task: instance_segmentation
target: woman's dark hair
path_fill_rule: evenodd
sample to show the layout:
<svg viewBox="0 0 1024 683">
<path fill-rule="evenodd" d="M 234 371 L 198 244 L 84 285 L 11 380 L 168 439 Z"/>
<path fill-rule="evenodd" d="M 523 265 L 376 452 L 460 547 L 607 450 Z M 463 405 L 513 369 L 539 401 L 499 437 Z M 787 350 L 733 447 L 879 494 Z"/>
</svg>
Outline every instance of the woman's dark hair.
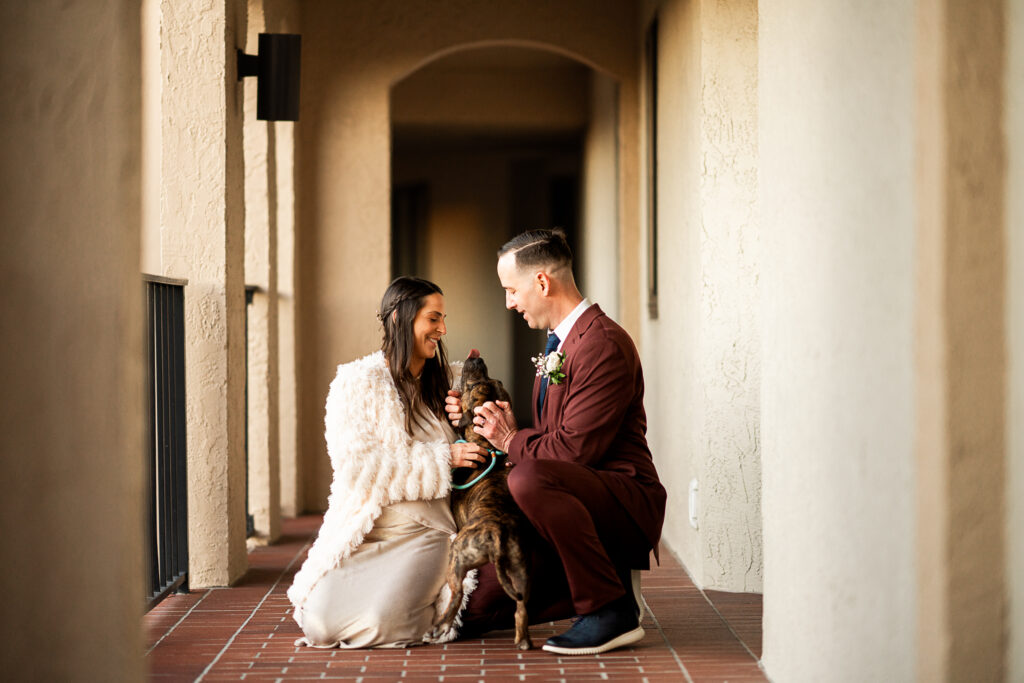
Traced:
<svg viewBox="0 0 1024 683">
<path fill-rule="evenodd" d="M 382 348 L 389 370 L 406 412 L 405 421 L 407 431 L 412 434 L 414 422 L 419 420 L 421 410 L 425 409 L 440 419 L 444 419 L 444 399 L 451 386 L 452 376 L 443 341 L 439 340 L 434 362 L 426 362 L 418 382 L 409 369 L 414 343 L 413 324 L 417 314 L 424 305 L 424 299 L 433 294 L 444 294 L 435 283 L 417 277 L 401 276 L 392 281 L 383 295 L 378 315 L 383 325 L 384 334 Z"/>
</svg>

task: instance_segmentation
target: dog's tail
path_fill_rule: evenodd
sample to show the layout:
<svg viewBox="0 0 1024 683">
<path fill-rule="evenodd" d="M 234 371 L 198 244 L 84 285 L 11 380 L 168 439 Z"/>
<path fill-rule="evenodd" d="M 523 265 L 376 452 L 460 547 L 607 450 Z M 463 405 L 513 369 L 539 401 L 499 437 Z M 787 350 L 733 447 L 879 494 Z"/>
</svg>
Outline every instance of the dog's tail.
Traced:
<svg viewBox="0 0 1024 683">
<path fill-rule="evenodd" d="M 516 585 L 523 583 L 520 573 L 512 572 L 511 568 L 516 566 L 525 568 L 526 559 L 523 555 L 520 544 L 516 542 L 510 542 L 506 532 L 502 530 L 500 539 L 494 539 L 498 541 L 493 547 L 498 548 L 498 555 L 494 560 L 496 576 L 505 593 L 515 601 L 521 602 L 528 598 L 526 585 Z"/>
</svg>

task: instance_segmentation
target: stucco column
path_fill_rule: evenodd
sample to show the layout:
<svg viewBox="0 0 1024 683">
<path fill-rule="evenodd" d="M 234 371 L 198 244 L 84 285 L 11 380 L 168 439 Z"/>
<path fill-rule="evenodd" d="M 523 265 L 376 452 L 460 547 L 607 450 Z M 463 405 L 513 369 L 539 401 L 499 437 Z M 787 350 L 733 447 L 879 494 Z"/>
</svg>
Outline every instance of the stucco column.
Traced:
<svg viewBox="0 0 1024 683">
<path fill-rule="evenodd" d="M 245 102 L 244 106 L 245 174 L 245 266 L 246 284 L 258 287 L 247 310 L 248 358 L 248 487 L 249 511 L 254 517 L 255 530 L 260 540 L 273 542 L 280 534 L 280 495 L 278 422 L 279 376 L 278 372 L 277 199 L 275 123 L 256 119 L 257 80 L 247 77 L 244 84 Z M 258 54 L 258 34 L 266 31 L 262 0 L 249 0 L 247 54 Z"/>
<path fill-rule="evenodd" d="M 772 681 L 906 681 L 915 679 L 917 563 L 912 540 L 916 537 L 914 431 L 917 390 L 914 371 L 915 231 L 914 176 L 914 1 L 863 4 L 832 0 L 767 0 L 759 3 L 759 190 L 762 279 L 762 513 L 765 551 L 763 663 Z"/>
<path fill-rule="evenodd" d="M 277 200 L 277 265 L 278 319 L 278 393 L 280 484 L 280 503 L 282 516 L 294 516 L 304 511 L 302 480 L 302 463 L 299 457 L 297 420 L 298 416 L 296 327 L 295 244 L 296 217 L 295 186 L 295 135 L 294 124 L 279 121 L 275 124 Z"/>
<path fill-rule="evenodd" d="M 1005 264 L 1005 144 L 1003 134 L 1004 2 L 984 0 L 966 5 L 945 0 L 928 0 L 917 7 L 917 240 L 917 469 L 918 673 L 921 681 L 1000 680 L 1005 675 L 1006 599 L 1005 557 L 1006 391 Z"/>
<path fill-rule="evenodd" d="M 126 0 L 98 3 L 41 2 L 0 4 L 0 119 L 0 298 L 2 302 L 0 428 L 0 562 L 5 591 L 0 618 L 0 671 L 7 681 L 140 681 L 144 675 L 140 618 L 147 588 L 144 584 L 143 482 L 147 452 L 144 439 L 144 286 L 139 273 L 140 235 L 140 51 L 138 2 Z"/>
<path fill-rule="evenodd" d="M 701 3 L 700 180 L 700 334 L 697 344 L 697 384 L 702 388 L 703 418 L 699 433 L 699 510 L 703 575 L 698 580 L 707 587 L 734 591 L 761 592 L 763 571 L 761 509 L 760 395 L 761 351 L 759 216 L 758 208 L 757 3 L 753 0 L 710 0 Z M 672 121 L 671 112 L 664 112 L 659 121 Z"/>
<path fill-rule="evenodd" d="M 250 408 L 250 511 L 254 513 L 256 529 L 262 537 L 276 538 L 279 515 L 293 516 L 303 511 L 298 455 L 295 326 L 295 123 L 286 121 L 268 122 L 255 119 L 256 80 L 245 79 L 245 119 L 244 128 L 246 176 L 246 282 L 262 288 L 254 296 L 253 308 L 249 312 L 250 362 Z M 247 54 L 258 54 L 258 33 L 301 33 L 297 22 L 298 6 L 290 0 L 248 0 Z"/>
<path fill-rule="evenodd" d="M 1007 262 L 1009 339 L 1008 355 L 1010 387 L 1007 428 L 1010 459 L 1007 500 L 1008 577 L 1010 598 L 1008 680 L 1024 680 L 1024 231 L 1019 229 L 1024 223 L 1024 192 L 1015 191 L 1006 193 L 1007 211 Z M 1007 88 L 1006 117 L 1008 147 L 1007 188 L 1024 188 L 1024 0 L 1011 0 L 1008 6 L 1007 28 L 1007 69 L 1003 79 Z"/>
<path fill-rule="evenodd" d="M 189 280 L 185 292 L 185 312 L 189 519 L 190 587 L 229 585 L 243 574 L 247 566 L 245 539 L 244 404 L 245 359 L 244 338 L 244 175 L 242 137 L 242 85 L 237 81 L 236 49 L 245 42 L 245 0 L 222 0 L 215 2 L 164 0 L 160 5 L 161 85 L 161 159 L 160 238 L 162 275 Z"/>
</svg>

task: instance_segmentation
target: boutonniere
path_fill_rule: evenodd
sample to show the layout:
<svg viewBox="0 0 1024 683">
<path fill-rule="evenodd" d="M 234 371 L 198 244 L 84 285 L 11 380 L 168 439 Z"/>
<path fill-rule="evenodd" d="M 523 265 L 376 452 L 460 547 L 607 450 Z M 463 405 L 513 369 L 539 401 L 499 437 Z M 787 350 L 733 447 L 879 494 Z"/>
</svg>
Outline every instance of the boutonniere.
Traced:
<svg viewBox="0 0 1024 683">
<path fill-rule="evenodd" d="M 560 351 L 553 351 L 546 356 L 540 355 L 531 358 L 537 369 L 536 376 L 542 376 L 547 378 L 551 384 L 560 384 L 565 381 L 566 377 L 565 372 L 562 370 L 565 358 L 565 353 Z"/>
</svg>

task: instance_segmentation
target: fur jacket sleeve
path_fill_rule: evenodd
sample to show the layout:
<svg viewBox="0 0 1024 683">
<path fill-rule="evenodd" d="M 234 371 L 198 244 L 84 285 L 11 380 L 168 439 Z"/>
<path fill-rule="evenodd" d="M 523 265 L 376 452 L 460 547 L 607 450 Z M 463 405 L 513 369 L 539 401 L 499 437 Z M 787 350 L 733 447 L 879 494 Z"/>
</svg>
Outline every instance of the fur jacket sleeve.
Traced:
<svg viewBox="0 0 1024 683">
<path fill-rule="evenodd" d="M 319 534 L 287 594 L 295 609 L 294 618 L 302 626 L 302 606 L 319 579 L 336 567 L 359 546 L 386 504 L 401 501 L 442 498 L 450 492 L 450 444 L 445 440 L 423 442 L 413 439 L 404 428 L 405 412 L 384 361 L 383 352 L 379 352 L 339 366 L 326 400 L 325 434 L 333 475 L 327 509 Z M 455 366 L 452 372 L 461 373 L 461 366 Z"/>
</svg>

